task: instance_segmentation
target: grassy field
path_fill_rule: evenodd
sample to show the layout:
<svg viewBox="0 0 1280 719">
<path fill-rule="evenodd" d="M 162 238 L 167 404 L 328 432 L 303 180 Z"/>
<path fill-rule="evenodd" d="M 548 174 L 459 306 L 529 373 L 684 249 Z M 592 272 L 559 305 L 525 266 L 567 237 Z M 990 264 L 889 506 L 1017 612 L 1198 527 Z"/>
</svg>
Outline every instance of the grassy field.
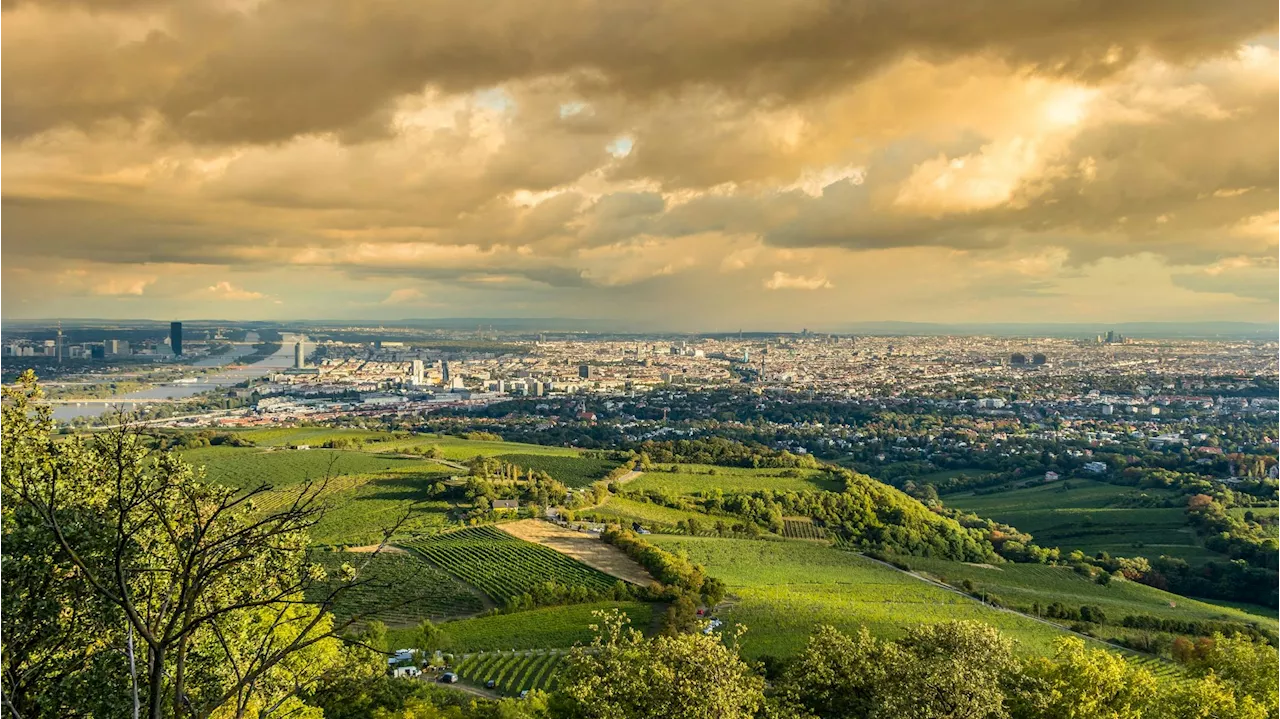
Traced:
<svg viewBox="0 0 1280 719">
<path fill-rule="evenodd" d="M 599 622 L 592 612 L 613 609 L 619 609 L 631 619 L 632 627 L 643 630 L 649 628 L 653 620 L 653 605 L 641 602 L 599 602 L 594 603 L 549 607 L 509 614 L 501 614 L 451 621 L 441 625 L 447 637 L 449 651 L 460 653 L 538 649 L 543 648 L 567 648 L 579 643 L 588 644 L 594 635 L 590 626 Z M 389 642 L 396 647 L 407 646 L 411 639 L 411 632 L 406 630 L 388 632 Z"/>
<path fill-rule="evenodd" d="M 523 468 L 547 472 L 553 478 L 571 488 L 585 487 L 603 478 L 610 471 L 617 467 L 619 463 L 609 460 L 559 455 L 537 454 L 502 454 L 495 457 Z"/>
<path fill-rule="evenodd" d="M 1079 549 L 1091 555 L 1103 551 L 1113 555 L 1157 557 L 1163 555 L 1179 557 L 1191 562 L 1202 562 L 1218 556 L 1203 547 L 1187 524 L 1184 510 L 1177 507 L 1149 508 L 1129 508 L 1112 506 L 1123 497 L 1141 493 L 1156 497 L 1173 496 L 1168 490 L 1140 490 L 1087 480 L 1072 480 L 983 495 L 967 492 L 943 496 L 944 504 L 1008 524 L 1033 535 L 1034 541 L 1042 546 L 1059 547 L 1065 551 Z"/>
<path fill-rule="evenodd" d="M 1024 654 L 1045 654 L 1052 651 L 1055 640 L 1063 634 L 1053 628 L 1008 612 L 998 611 L 851 553 L 811 542 L 786 540 L 764 541 L 655 535 L 650 539 L 662 548 L 682 554 L 706 566 L 710 574 L 727 582 L 733 598 L 729 607 L 718 612 L 719 618 L 748 627 L 741 646 L 748 657 L 793 655 L 802 650 L 815 626 L 827 623 L 850 633 L 865 625 L 878 636 L 895 637 L 912 625 L 958 619 L 975 619 L 994 625 L 1015 640 Z"/>
<path fill-rule="evenodd" d="M 610 590 L 618 580 L 547 547 L 518 539 L 491 526 L 478 526 L 408 541 L 404 545 L 419 552 L 433 563 L 483 591 L 499 604 L 531 590 L 537 585 L 549 581 L 564 585 L 578 585 L 600 591 Z"/>
<path fill-rule="evenodd" d="M 332 610 L 339 621 L 358 615 L 362 621 L 376 619 L 392 627 L 410 627 L 426 617 L 436 621 L 451 617 L 472 615 L 484 609 L 481 600 L 470 590 L 444 572 L 433 568 L 419 557 L 408 553 L 381 553 L 376 556 L 362 553 L 340 552 L 318 552 L 313 556 L 327 571 L 332 581 L 310 593 L 307 599 L 320 602 L 336 583 L 341 566 L 345 563 L 360 569 L 357 579 L 362 583 L 342 594 Z"/>
<path fill-rule="evenodd" d="M 465 681 L 476 686 L 484 686 L 489 680 L 496 681 L 496 690 L 508 696 L 518 696 L 522 690 L 547 689 L 552 683 L 556 671 L 565 656 L 559 652 L 491 652 L 472 656 L 458 663 L 455 668 L 459 676 Z"/>
<path fill-rule="evenodd" d="M 757 469 L 688 464 L 674 465 L 661 465 L 645 472 L 642 476 L 627 485 L 627 489 L 639 491 L 655 490 L 671 494 L 693 494 L 718 489 L 727 494 L 738 492 L 750 492 L 768 489 L 776 491 L 809 491 L 818 490 L 839 491 L 843 489 L 839 482 L 828 479 L 828 474 L 812 470 Z M 799 476 L 780 476 L 784 473 L 794 473 Z M 674 473 L 667 471 L 673 467 L 679 471 Z"/>
</svg>

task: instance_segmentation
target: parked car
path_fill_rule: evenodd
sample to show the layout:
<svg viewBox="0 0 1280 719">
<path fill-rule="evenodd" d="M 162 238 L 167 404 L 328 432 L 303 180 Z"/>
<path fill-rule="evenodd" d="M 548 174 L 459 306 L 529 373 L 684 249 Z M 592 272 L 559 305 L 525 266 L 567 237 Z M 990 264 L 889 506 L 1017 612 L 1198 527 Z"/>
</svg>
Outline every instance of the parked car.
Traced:
<svg viewBox="0 0 1280 719">
<path fill-rule="evenodd" d="M 485 681 L 485 689 L 496 689 L 496 681 L 492 679 Z"/>
<path fill-rule="evenodd" d="M 446 683 L 457 683 L 459 679 L 455 673 L 451 672 L 446 672 L 439 677 L 439 682 Z"/>
</svg>

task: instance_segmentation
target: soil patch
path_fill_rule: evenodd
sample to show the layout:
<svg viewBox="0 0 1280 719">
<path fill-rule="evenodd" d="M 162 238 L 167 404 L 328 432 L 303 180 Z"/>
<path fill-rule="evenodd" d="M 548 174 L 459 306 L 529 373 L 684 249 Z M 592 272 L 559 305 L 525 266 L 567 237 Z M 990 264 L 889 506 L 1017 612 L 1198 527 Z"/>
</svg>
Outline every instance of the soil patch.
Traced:
<svg viewBox="0 0 1280 719">
<path fill-rule="evenodd" d="M 527 519 L 495 525 L 500 529 L 520 539 L 543 545 L 567 555 L 604 573 L 638 585 L 647 585 L 654 580 L 644 568 L 615 547 L 587 534 L 564 528 L 546 521 L 537 519 Z"/>
</svg>

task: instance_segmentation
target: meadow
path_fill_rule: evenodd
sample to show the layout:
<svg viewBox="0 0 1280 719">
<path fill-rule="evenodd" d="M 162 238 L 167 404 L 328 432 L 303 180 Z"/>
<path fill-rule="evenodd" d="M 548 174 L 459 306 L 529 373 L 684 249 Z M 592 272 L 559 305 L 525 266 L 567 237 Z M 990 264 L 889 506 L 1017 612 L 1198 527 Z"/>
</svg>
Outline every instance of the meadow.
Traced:
<svg viewBox="0 0 1280 719">
<path fill-rule="evenodd" d="M 376 619 L 392 627 L 411 627 L 426 617 L 438 622 L 445 618 L 474 615 L 485 607 L 476 594 L 444 572 L 434 568 L 417 556 L 409 553 L 385 550 L 377 555 L 348 552 L 317 552 L 311 557 L 325 568 L 330 580 L 307 594 L 307 600 L 320 601 L 337 583 L 341 567 L 346 564 L 359 569 L 357 579 L 361 583 L 341 594 L 332 610 L 340 622 L 356 615 L 363 622 Z"/>
<path fill-rule="evenodd" d="M 568 586 L 582 586 L 595 591 L 609 591 L 620 581 L 547 547 L 518 539 L 491 526 L 477 526 L 404 542 L 404 546 L 419 552 L 435 565 L 480 589 L 499 604 L 532 590 L 537 586 L 549 581 Z"/>
<path fill-rule="evenodd" d="M 959 493 L 942 497 L 946 505 L 1011 525 L 1033 535 L 1035 543 L 1068 551 L 1078 549 L 1092 555 L 1104 551 L 1114 556 L 1178 557 L 1196 563 L 1219 557 L 1202 546 L 1187 523 L 1184 509 L 1177 507 L 1136 508 L 1113 506 L 1125 497 L 1140 494 L 1158 498 L 1175 497 L 1169 490 L 1128 488 L 1089 480 L 1072 480 L 989 494 Z"/>
<path fill-rule="evenodd" d="M 816 470 L 796 469 L 758 469 L 689 464 L 657 465 L 626 486 L 628 490 L 641 491 L 656 490 L 667 494 L 684 495 L 720 490 L 726 494 L 771 490 L 780 492 L 789 491 L 795 492 L 823 490 L 840 492 L 843 488 L 838 480 L 832 480 L 828 474 Z"/>
<path fill-rule="evenodd" d="M 806 541 L 782 540 L 771 541 L 654 535 L 650 541 L 667 550 L 678 553 L 706 566 L 710 574 L 727 582 L 731 595 L 728 605 L 716 614 L 728 624 L 738 623 L 748 627 L 740 642 L 746 657 L 791 656 L 803 650 L 810 634 L 819 624 L 829 624 L 847 632 L 856 632 L 862 625 L 881 637 L 897 637 L 912 625 L 959 619 L 973 619 L 992 624 L 1014 639 L 1023 654 L 1046 654 L 1052 652 L 1055 641 L 1065 633 L 1025 617 L 985 606 L 977 601 L 933 585 L 853 553 Z"/>
</svg>

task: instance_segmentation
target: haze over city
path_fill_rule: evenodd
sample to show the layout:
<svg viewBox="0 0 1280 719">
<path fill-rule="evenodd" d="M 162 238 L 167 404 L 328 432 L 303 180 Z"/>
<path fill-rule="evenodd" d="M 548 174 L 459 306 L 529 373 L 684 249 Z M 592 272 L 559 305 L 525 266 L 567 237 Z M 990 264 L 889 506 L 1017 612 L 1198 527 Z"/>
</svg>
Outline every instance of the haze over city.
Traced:
<svg viewBox="0 0 1280 719">
<path fill-rule="evenodd" d="M 450 3 L 308 1 L 42 4 L 18 0 L 3 7 L 4 318 L 389 319 L 458 317 L 574 317 L 680 330 L 797 329 L 886 320 L 944 323 L 1051 322 L 1233 321 L 1277 321 L 1277 8 L 1259 2 L 996 4 L 984 11 L 952 4 L 784 2 L 749 7 L 707 2 L 495 3 L 482 13 Z"/>
</svg>

